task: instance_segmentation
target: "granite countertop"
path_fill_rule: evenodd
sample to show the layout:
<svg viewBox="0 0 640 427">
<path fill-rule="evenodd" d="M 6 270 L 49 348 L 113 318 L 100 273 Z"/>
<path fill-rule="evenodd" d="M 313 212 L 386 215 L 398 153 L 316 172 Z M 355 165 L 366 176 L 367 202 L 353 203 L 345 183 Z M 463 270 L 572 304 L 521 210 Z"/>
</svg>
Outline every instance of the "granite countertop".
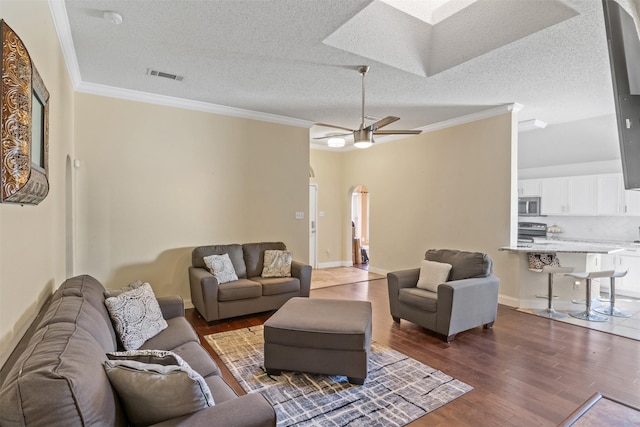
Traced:
<svg viewBox="0 0 640 427">
<path fill-rule="evenodd" d="M 625 251 L 625 246 L 611 243 L 588 242 L 576 241 L 546 240 L 546 241 L 527 243 L 519 243 L 514 246 L 501 247 L 499 250 L 503 250 L 515 252 L 530 253 L 573 253 L 610 254 Z"/>
</svg>

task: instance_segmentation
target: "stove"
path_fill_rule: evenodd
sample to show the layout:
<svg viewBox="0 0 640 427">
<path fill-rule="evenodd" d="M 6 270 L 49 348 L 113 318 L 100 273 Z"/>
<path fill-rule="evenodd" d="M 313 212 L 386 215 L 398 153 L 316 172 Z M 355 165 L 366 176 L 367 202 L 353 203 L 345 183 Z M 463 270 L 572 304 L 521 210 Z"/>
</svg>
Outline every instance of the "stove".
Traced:
<svg viewBox="0 0 640 427">
<path fill-rule="evenodd" d="M 543 238 L 543 239 L 547 237 L 547 224 L 543 223 L 529 222 L 518 222 L 518 242 L 534 242 L 536 238 Z"/>
</svg>

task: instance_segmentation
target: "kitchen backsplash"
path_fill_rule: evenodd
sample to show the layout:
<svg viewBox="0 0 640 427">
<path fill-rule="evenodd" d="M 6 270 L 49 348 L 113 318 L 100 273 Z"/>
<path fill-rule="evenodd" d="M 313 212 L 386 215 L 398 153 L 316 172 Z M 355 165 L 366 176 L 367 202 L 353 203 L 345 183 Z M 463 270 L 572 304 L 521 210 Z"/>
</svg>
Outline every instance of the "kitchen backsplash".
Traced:
<svg viewBox="0 0 640 427">
<path fill-rule="evenodd" d="M 560 227 L 564 232 L 556 235 L 549 235 L 549 237 L 556 237 L 562 239 L 581 239 L 611 241 L 629 241 L 640 240 L 640 217 L 618 216 L 607 217 L 597 216 L 588 217 L 576 216 L 547 216 L 543 217 L 520 217 L 518 221 L 529 222 L 538 222 L 545 223 L 549 226 L 556 225 Z"/>
</svg>

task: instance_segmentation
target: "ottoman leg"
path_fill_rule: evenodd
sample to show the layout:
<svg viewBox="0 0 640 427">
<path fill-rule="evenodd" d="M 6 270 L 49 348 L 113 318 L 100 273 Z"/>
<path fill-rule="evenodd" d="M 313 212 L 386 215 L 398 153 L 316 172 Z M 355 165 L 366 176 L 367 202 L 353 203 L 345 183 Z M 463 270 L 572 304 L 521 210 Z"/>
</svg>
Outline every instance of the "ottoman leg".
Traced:
<svg viewBox="0 0 640 427">
<path fill-rule="evenodd" d="M 359 385 L 363 385 L 365 381 L 366 378 L 361 378 L 347 377 L 348 381 L 350 384 Z"/>
<path fill-rule="evenodd" d="M 267 368 L 266 371 L 267 375 L 274 376 L 280 376 L 282 373 L 282 371 L 277 369 L 271 369 Z"/>
</svg>

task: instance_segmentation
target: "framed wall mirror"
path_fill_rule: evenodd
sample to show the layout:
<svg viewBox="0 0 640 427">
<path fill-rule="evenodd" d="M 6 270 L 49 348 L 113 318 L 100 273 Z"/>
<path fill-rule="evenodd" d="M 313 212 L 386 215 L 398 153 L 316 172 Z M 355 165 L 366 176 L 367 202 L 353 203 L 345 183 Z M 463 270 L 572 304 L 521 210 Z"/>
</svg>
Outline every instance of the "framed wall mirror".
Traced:
<svg viewBox="0 0 640 427">
<path fill-rule="evenodd" d="M 4 21 L 0 19 L 0 36 L 2 47 L 2 53 L 0 93 L 0 203 L 39 204 L 49 193 L 48 171 L 48 160 L 49 144 L 48 140 L 49 94 L 43 81 L 32 61 L 25 46 L 17 35 Z"/>
</svg>

